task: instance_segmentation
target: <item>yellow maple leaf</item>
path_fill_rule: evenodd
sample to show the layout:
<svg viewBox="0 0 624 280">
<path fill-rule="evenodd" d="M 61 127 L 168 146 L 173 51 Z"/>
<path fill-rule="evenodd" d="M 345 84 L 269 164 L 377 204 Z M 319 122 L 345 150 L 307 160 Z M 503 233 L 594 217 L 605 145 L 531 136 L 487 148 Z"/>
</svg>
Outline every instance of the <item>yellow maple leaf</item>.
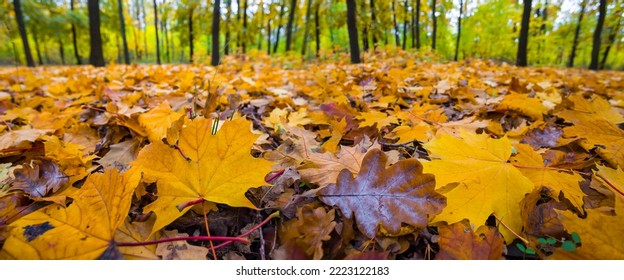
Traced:
<svg viewBox="0 0 624 280">
<path fill-rule="evenodd" d="M 562 170 L 545 163 L 541 155 L 534 151 L 531 146 L 524 144 L 515 145 L 517 154 L 512 157 L 515 167 L 519 169 L 521 173 L 532 181 L 537 189 L 544 185 L 552 190 L 556 199 L 558 196 L 559 192 L 563 192 L 565 195 L 573 204 L 578 209 L 582 209 L 584 194 L 581 189 L 579 183 L 584 180 L 579 174 L 571 172 L 571 170 Z"/>
<path fill-rule="evenodd" d="M 572 126 L 564 128 L 564 136 L 569 137 L 578 137 L 583 139 L 579 144 L 588 151 L 595 148 L 596 153 L 608 162 L 614 166 L 624 167 L 624 131 L 613 123 L 603 119 L 596 119 L 592 122 L 586 121 L 579 122 Z"/>
<path fill-rule="evenodd" d="M 548 110 L 542 103 L 539 99 L 535 98 L 531 98 L 524 94 L 512 93 L 505 96 L 503 100 L 500 102 L 498 107 L 501 109 L 506 109 L 520 112 L 522 114 L 532 118 L 534 120 L 543 120 L 543 114 L 547 114 Z"/>
<path fill-rule="evenodd" d="M 624 117 L 605 99 L 597 95 L 592 95 L 592 99 L 590 100 L 585 99 L 582 95 L 579 94 L 568 97 L 568 100 L 572 101 L 574 105 L 572 109 L 567 109 L 555 114 L 573 123 L 582 122 L 591 122 L 598 119 L 603 119 L 616 124 L 624 122 Z"/>
<path fill-rule="evenodd" d="M 115 169 L 108 169 L 103 173 L 95 173 L 90 175 L 81 189 L 77 190 L 71 195 L 74 199 L 73 203 L 66 208 L 59 205 L 50 205 L 23 217 L 10 225 L 12 229 L 0 254 L 0 259 L 94 259 L 102 256 L 105 251 L 116 251 L 113 240 L 116 230 L 123 222 L 129 211 L 133 192 L 140 180 L 140 173 L 130 170 L 122 174 Z"/>
<path fill-rule="evenodd" d="M 226 204 L 235 207 L 256 208 L 245 196 L 245 192 L 250 188 L 263 185 L 265 175 L 270 171 L 271 163 L 260 158 L 251 157 L 250 150 L 258 136 L 251 132 L 251 123 L 243 118 L 225 122 L 221 128 L 215 135 L 211 134 L 213 121 L 209 119 L 197 118 L 189 122 L 181 131 L 177 150 L 160 142 L 153 142 L 142 149 L 137 158 L 132 164 L 142 172 L 146 181 L 157 182 L 158 190 L 158 199 L 144 209 L 145 212 L 154 211 L 157 217 L 152 233 L 159 230 L 184 214 L 190 208 L 186 208 L 181 211 L 175 207 L 179 204 L 202 198 L 207 201 Z"/>
<path fill-rule="evenodd" d="M 148 112 L 142 114 L 138 117 L 138 121 L 141 126 L 146 130 L 150 142 L 159 142 L 167 136 L 167 130 L 171 125 L 171 124 L 179 119 L 184 115 L 173 111 L 167 100 L 165 100 L 156 107 L 152 109 Z"/>
<path fill-rule="evenodd" d="M 423 146 L 430 151 L 432 158 L 440 158 L 423 163 L 425 173 L 433 173 L 436 177 L 436 185 L 438 190 L 447 197 L 447 206 L 440 215 L 436 216 L 435 221 L 446 221 L 453 224 L 465 218 L 476 224 L 483 224 L 489 216 L 493 213 L 515 232 L 520 232 L 522 225 L 519 204 L 525 195 L 533 190 L 533 183 L 508 162 L 512 152 L 512 146 L 508 138 L 494 139 L 485 134 L 475 134 L 461 130 L 458 138 L 445 134 Z M 513 240 L 513 235 L 501 228 L 501 231 L 508 241 Z M 453 188 L 443 188 L 452 183 L 459 183 Z"/>
<path fill-rule="evenodd" d="M 398 119 L 392 115 L 388 116 L 386 113 L 377 111 L 372 111 L 370 112 L 364 112 L 360 114 L 357 118 L 361 120 L 360 127 L 372 126 L 376 123 L 378 128 L 386 126 L 393 123 L 398 123 Z"/>
</svg>

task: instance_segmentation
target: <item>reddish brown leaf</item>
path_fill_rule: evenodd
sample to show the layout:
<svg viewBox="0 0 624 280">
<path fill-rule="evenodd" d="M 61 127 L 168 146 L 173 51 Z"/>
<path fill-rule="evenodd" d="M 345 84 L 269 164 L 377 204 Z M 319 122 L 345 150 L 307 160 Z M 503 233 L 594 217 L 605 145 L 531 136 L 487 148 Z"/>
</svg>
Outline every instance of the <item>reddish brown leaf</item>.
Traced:
<svg viewBox="0 0 624 280">
<path fill-rule="evenodd" d="M 396 233 L 400 231 L 402 222 L 417 227 L 425 227 L 430 217 L 439 214 L 446 204 L 446 198 L 435 191 L 435 180 L 433 174 L 422 174 L 422 165 L 415 159 L 401 160 L 386 170 L 385 166 L 387 158 L 383 152 L 377 149 L 372 149 L 365 156 L 359 173 L 354 179 L 350 171 L 344 168 L 339 175 L 336 184 L 331 184 L 317 192 L 318 196 L 324 203 L 339 207 L 348 219 L 354 214 L 359 229 L 370 238 L 375 238 L 379 225 L 383 226 L 389 233 Z"/>
<path fill-rule="evenodd" d="M 504 239 L 494 227 L 481 226 L 475 233 L 472 229 L 467 219 L 462 221 L 449 225 L 445 225 L 438 227 L 440 237 L 438 242 L 440 247 L 440 252 L 436 255 L 436 259 L 449 260 L 493 260 L 502 258 L 503 244 Z"/>
<path fill-rule="evenodd" d="M 60 187 L 68 181 L 68 177 L 60 171 L 57 164 L 51 161 L 45 160 L 33 160 L 30 164 L 26 164 L 14 171 L 15 177 L 12 189 L 17 189 L 22 190 L 31 197 L 37 198 L 41 198 L 47 195 L 47 194 L 56 192 Z"/>
</svg>

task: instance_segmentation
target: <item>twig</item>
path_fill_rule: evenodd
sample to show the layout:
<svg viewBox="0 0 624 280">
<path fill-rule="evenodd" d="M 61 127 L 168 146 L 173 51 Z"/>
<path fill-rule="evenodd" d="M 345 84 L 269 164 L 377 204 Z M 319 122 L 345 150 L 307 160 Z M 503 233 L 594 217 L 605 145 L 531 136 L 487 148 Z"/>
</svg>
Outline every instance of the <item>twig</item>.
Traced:
<svg viewBox="0 0 624 280">
<path fill-rule="evenodd" d="M 203 216 L 205 225 L 206 233 L 207 231 L 207 236 L 210 237 L 210 233 L 208 221 L 207 216 L 207 214 L 204 203 L 201 203 L 202 207 Z M 209 240 L 210 247 L 213 255 L 214 260 L 217 260 L 217 257 L 212 240 Z"/>
<path fill-rule="evenodd" d="M 241 237 L 216 236 L 215 236 L 183 236 L 179 237 L 173 237 L 150 241 L 136 242 L 120 242 L 116 243 L 117 246 L 124 247 L 140 246 L 151 245 L 169 242 L 178 241 L 227 241 L 224 243 L 239 242 L 248 244 L 251 242 L 247 238 Z"/>
<path fill-rule="evenodd" d="M 278 211 L 273 213 L 266 218 L 259 224 L 253 227 L 253 228 L 246 232 L 236 237 L 241 238 L 242 238 L 250 234 L 261 227 L 272 219 L 278 217 L 279 217 L 280 212 Z M 227 241 L 214 247 L 216 249 L 222 248 L 223 247 L 235 241 Z"/>
<path fill-rule="evenodd" d="M 519 235 L 509 227 L 499 218 L 494 214 L 493 215 L 495 218 L 497 220 L 507 229 L 511 232 L 517 237 L 521 240 L 527 245 L 529 245 L 530 242 L 526 239 L 522 237 Z"/>
</svg>

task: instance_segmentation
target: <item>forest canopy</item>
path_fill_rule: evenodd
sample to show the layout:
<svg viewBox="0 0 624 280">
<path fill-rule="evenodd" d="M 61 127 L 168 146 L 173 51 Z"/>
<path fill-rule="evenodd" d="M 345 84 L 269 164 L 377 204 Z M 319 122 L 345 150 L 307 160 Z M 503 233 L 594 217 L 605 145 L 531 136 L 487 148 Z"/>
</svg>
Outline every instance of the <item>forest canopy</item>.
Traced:
<svg viewBox="0 0 624 280">
<path fill-rule="evenodd" d="M 309 59 L 333 59 L 349 52 L 349 37 L 347 25 L 347 1 L 335 0 L 183 0 L 179 1 L 163 0 L 28 0 L 24 1 L 1 1 L 0 6 L 0 19 L 2 23 L 0 34 L 0 65 L 26 64 L 27 60 L 20 33 L 15 4 L 20 2 L 25 34 L 36 65 L 88 63 L 90 54 L 90 30 L 88 2 L 98 2 L 103 57 L 105 62 L 125 63 L 125 48 L 130 63 L 165 63 L 208 62 L 215 46 L 219 47 L 218 56 L 239 53 L 254 54 L 260 52 L 275 56 L 294 55 Z M 361 52 L 398 48 L 410 51 L 418 51 L 443 61 L 477 58 L 516 63 L 524 7 L 526 3 L 520 0 L 396 0 L 392 1 L 354 0 L 356 10 L 357 44 Z M 605 5 L 604 22 L 599 33 L 598 68 L 619 69 L 624 68 L 623 27 L 624 0 L 533 0 L 529 1 L 527 59 L 528 65 L 589 67 L 602 1 Z M 218 43 L 213 38 L 215 23 L 219 23 L 217 30 Z"/>
</svg>

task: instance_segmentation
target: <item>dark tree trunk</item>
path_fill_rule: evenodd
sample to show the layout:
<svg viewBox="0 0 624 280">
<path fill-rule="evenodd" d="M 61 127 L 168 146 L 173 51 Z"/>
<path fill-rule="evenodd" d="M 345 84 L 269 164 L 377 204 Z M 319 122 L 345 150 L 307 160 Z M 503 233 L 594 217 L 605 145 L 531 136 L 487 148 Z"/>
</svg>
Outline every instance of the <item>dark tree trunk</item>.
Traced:
<svg viewBox="0 0 624 280">
<path fill-rule="evenodd" d="M 136 20 L 139 24 L 138 28 L 133 28 L 134 34 L 135 34 L 134 38 L 135 44 L 135 55 L 138 62 L 142 59 L 142 51 L 139 47 L 139 39 L 141 27 L 140 10 L 139 6 L 138 5 L 139 2 L 136 0 L 134 2 L 134 9 Z"/>
<path fill-rule="evenodd" d="M 372 37 L 373 49 L 377 48 L 378 46 L 377 30 L 378 30 L 377 26 L 375 10 L 375 4 L 374 0 L 370 0 L 371 18 L 371 33 Z"/>
<path fill-rule="evenodd" d="M 161 25 L 163 30 L 164 38 L 165 55 L 167 63 L 171 63 L 171 55 L 169 43 L 169 32 L 167 22 L 168 24 L 169 13 L 167 13 L 167 18 L 162 18 L 161 20 L 162 24 Z"/>
<path fill-rule="evenodd" d="M 580 32 L 582 22 L 587 2 L 587 0 L 583 0 L 581 4 L 581 8 L 576 28 L 575 30 L 574 39 L 573 43 L 572 48 L 568 62 L 568 67 L 573 67 L 576 53 L 576 51 L 578 44 L 578 40 Z"/>
<path fill-rule="evenodd" d="M 100 29 L 100 19 L 99 0 L 88 0 L 88 15 L 89 19 L 90 41 L 90 64 L 97 67 L 103 67 L 105 64 L 103 54 L 102 43 Z"/>
<path fill-rule="evenodd" d="M 396 17 L 396 13 L 395 4 L 396 0 L 392 0 L 392 9 L 393 19 L 395 40 L 395 44 L 397 47 L 400 46 L 399 33 L 397 21 Z"/>
<path fill-rule="evenodd" d="M 226 9 L 227 9 L 225 25 L 224 26 L 226 30 L 225 36 L 224 49 L 224 55 L 229 55 L 230 51 L 230 29 L 229 25 L 232 23 L 230 23 L 231 13 L 231 0 L 226 0 Z"/>
<path fill-rule="evenodd" d="M 59 52 L 61 59 L 61 64 L 65 65 L 65 56 L 64 51 L 63 44 L 61 39 L 58 40 L 59 48 Z"/>
<path fill-rule="evenodd" d="M 601 35 L 606 15 L 606 4 L 607 6 L 606 0 L 600 0 L 599 5 L 599 15 L 595 30 L 593 36 L 593 43 L 591 56 L 591 60 L 590 64 L 589 69 L 594 70 L 598 70 L 599 59 L 601 40 Z"/>
<path fill-rule="evenodd" d="M 273 53 L 276 53 L 278 49 L 280 37 L 280 33 L 282 25 L 282 20 L 284 12 L 284 7 L 285 9 L 286 4 L 285 0 L 282 0 L 277 24 L 276 37 L 273 49 Z"/>
<path fill-rule="evenodd" d="M 216 66 L 220 64 L 219 49 L 219 42 L 220 8 L 220 0 L 215 0 L 214 3 L 213 15 L 212 28 L 212 48 L 211 65 Z"/>
<path fill-rule="evenodd" d="M 157 64 L 161 65 L 160 49 L 159 40 L 158 21 L 158 16 L 157 1 L 155 0 L 153 0 L 154 14 L 154 22 L 156 41 L 156 60 Z"/>
<path fill-rule="evenodd" d="M 29 67 L 34 67 L 35 65 L 30 48 L 27 35 L 26 27 L 22 13 L 20 0 L 14 0 L 13 3 L 17 24 L 22 42 L 28 68 Z"/>
<path fill-rule="evenodd" d="M 242 47 L 242 53 L 244 54 L 246 53 L 246 49 L 247 35 L 248 34 L 247 29 L 247 16 L 248 0 L 244 0 L 244 4 L 242 14 L 243 12 L 243 26 L 242 30 L 243 34 Z"/>
<path fill-rule="evenodd" d="M 608 37 L 608 43 L 603 54 L 602 59 L 599 65 L 600 69 L 604 69 L 608 55 L 612 45 L 615 44 L 618 32 L 622 31 L 620 29 L 622 21 L 622 17 L 618 17 L 615 27 L 610 30 Z M 616 11 L 616 14 L 621 14 L 621 9 L 620 11 Z"/>
<path fill-rule="evenodd" d="M 421 0 L 416 0 L 416 4 L 415 27 L 416 47 L 418 49 L 420 49 L 421 45 L 420 36 L 420 16 Z"/>
<path fill-rule="evenodd" d="M 358 40 L 357 26 L 356 17 L 356 5 L 355 0 L 346 0 L 347 6 L 347 22 L 349 38 L 350 54 L 351 59 L 351 63 L 355 64 L 361 62 L 359 51 Z"/>
<path fill-rule="evenodd" d="M 302 46 L 301 52 L 302 56 L 305 56 L 307 47 L 309 29 L 309 25 L 311 10 L 311 4 L 312 0 L 307 0 L 306 11 L 304 22 L 305 22 Z"/>
<path fill-rule="evenodd" d="M 38 63 L 39 65 L 43 65 L 43 61 L 41 53 L 40 46 L 38 38 L 39 38 L 38 33 L 36 28 L 33 28 L 32 32 L 32 36 L 34 41 L 36 54 L 37 55 Z"/>
<path fill-rule="evenodd" d="M 406 45 L 407 39 L 407 30 L 409 25 L 408 12 L 408 1 L 406 0 L 404 2 L 404 14 L 403 35 L 402 48 L 405 50 L 407 47 L 407 43 Z"/>
<path fill-rule="evenodd" d="M 286 50 L 287 52 L 291 50 L 292 37 L 292 33 L 294 22 L 297 0 L 291 0 L 291 4 L 290 7 L 288 20 L 286 34 Z"/>
<path fill-rule="evenodd" d="M 142 19 L 143 25 L 142 23 L 143 31 L 143 40 L 145 55 L 145 57 L 146 61 L 149 57 L 148 45 L 146 31 L 147 26 L 146 15 L 145 5 L 144 0 L 141 0 L 140 3 L 140 7 L 142 10 Z"/>
<path fill-rule="evenodd" d="M 527 66 L 527 52 L 529 27 L 532 5 L 532 0 L 525 0 L 523 5 L 524 5 L 522 17 L 521 28 L 520 32 L 519 43 L 517 53 L 516 65 L 522 67 Z"/>
<path fill-rule="evenodd" d="M 77 40 L 76 27 L 73 21 L 72 22 L 71 26 L 72 36 L 72 41 L 74 50 L 74 54 L 76 59 L 77 64 L 80 65 L 82 64 L 82 61 L 80 57 L 77 44 Z M 70 10 L 73 11 L 74 11 L 74 0 L 71 0 L 70 3 Z"/>
<path fill-rule="evenodd" d="M 435 50 L 436 48 L 437 27 L 437 19 L 435 14 L 436 6 L 436 0 L 432 0 L 432 22 L 433 26 L 432 37 L 432 49 Z"/>
<path fill-rule="evenodd" d="M 460 41 L 461 37 L 461 23 L 463 10 L 464 4 L 463 0 L 460 0 L 460 9 L 459 13 L 457 31 L 456 46 L 454 60 L 457 61 L 458 61 L 458 57 Z"/>
<path fill-rule="evenodd" d="M 189 62 L 192 63 L 193 63 L 193 58 L 194 52 L 193 45 L 194 47 L 193 36 L 193 9 L 191 9 L 189 13 L 189 57 Z"/>
<path fill-rule="evenodd" d="M 236 20 L 237 28 L 239 23 L 240 25 L 241 13 L 241 0 L 237 0 L 236 2 L 237 6 Z M 236 33 L 237 34 L 236 47 L 236 52 L 238 52 L 241 45 L 241 40 L 243 39 L 242 37 L 240 28 L 238 29 Z"/>
<path fill-rule="evenodd" d="M 316 58 L 320 58 L 320 20 L 319 18 L 320 14 L 319 9 L 320 11 L 320 2 L 317 2 L 315 9 L 315 33 L 316 45 L 315 54 Z"/>
<path fill-rule="evenodd" d="M 261 30 L 264 25 L 264 8 L 262 0 L 261 2 L 259 3 L 263 5 L 260 5 L 259 13 L 260 13 L 258 37 L 257 48 L 259 50 L 263 49 L 262 48 L 261 42 L 262 38 L 262 34 Z"/>
<path fill-rule="evenodd" d="M 118 0 L 118 11 L 120 22 L 121 35 L 123 43 L 123 55 L 125 64 L 130 64 L 130 60 L 127 41 L 125 29 L 125 23 L 123 9 L 123 2 L 122 0 Z"/>
<path fill-rule="evenodd" d="M 271 23 L 270 25 L 271 21 L 270 18 L 267 22 L 267 54 L 270 55 L 271 53 Z"/>
<path fill-rule="evenodd" d="M 368 30 L 367 25 L 366 26 L 365 22 L 361 21 L 362 23 L 362 41 L 363 51 L 366 52 L 369 50 Z M 367 14 L 366 13 L 366 5 L 365 1 L 360 1 L 361 13 L 363 15 Z"/>
</svg>

